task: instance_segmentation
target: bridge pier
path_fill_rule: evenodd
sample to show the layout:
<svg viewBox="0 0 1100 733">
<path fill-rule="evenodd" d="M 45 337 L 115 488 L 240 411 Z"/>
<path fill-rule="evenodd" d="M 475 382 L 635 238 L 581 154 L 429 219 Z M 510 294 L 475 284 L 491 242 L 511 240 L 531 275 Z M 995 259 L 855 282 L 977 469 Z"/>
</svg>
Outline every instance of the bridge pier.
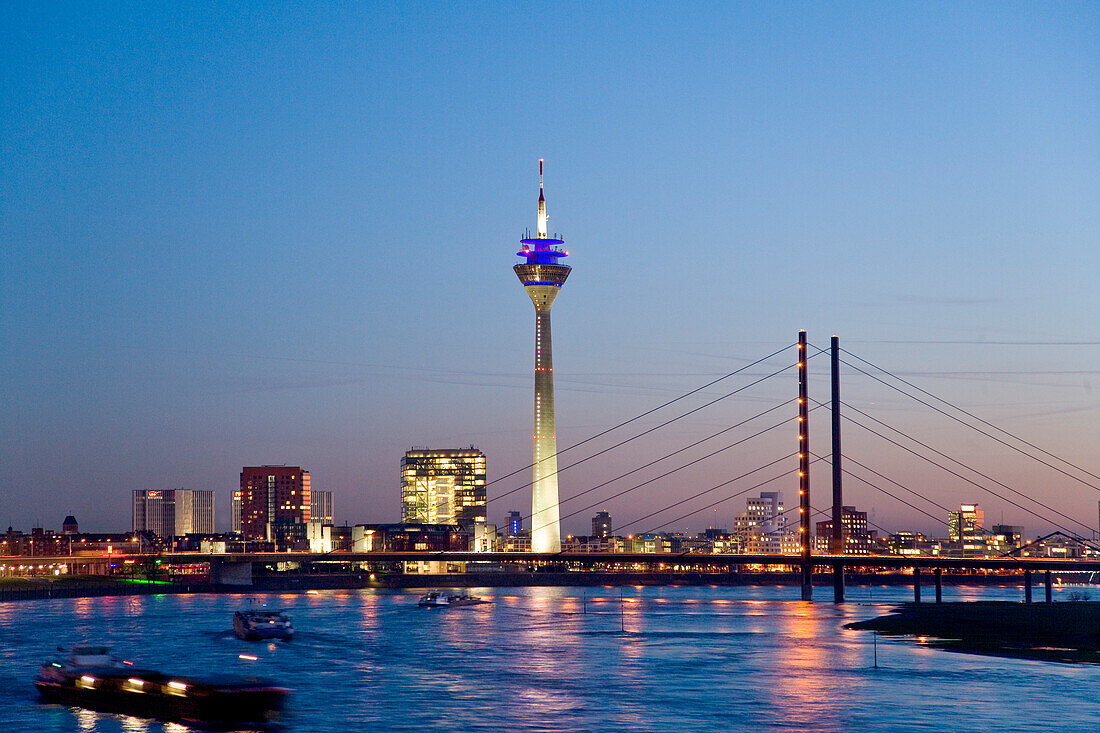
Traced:
<svg viewBox="0 0 1100 733">
<path fill-rule="evenodd" d="M 1032 573 L 1029 569 L 1024 571 L 1024 580 L 1025 602 L 1028 604 L 1032 603 Z"/>
<path fill-rule="evenodd" d="M 212 581 L 219 585 L 252 586 L 252 565 L 251 561 L 237 562 L 232 562 L 224 560 L 210 559 L 210 576 Z"/>
<path fill-rule="evenodd" d="M 845 597 L 844 564 L 839 562 L 832 565 L 833 573 L 834 599 L 834 603 L 844 603 Z"/>
<path fill-rule="evenodd" d="M 1052 603 L 1052 577 L 1051 573 L 1048 569 L 1044 574 L 1045 594 L 1045 603 Z"/>
<path fill-rule="evenodd" d="M 942 603 L 942 568 L 936 567 L 934 570 L 935 594 L 935 603 Z"/>
<path fill-rule="evenodd" d="M 914 596 L 914 600 L 917 604 L 921 602 L 921 572 L 919 567 L 915 567 L 913 571 Z"/>
</svg>

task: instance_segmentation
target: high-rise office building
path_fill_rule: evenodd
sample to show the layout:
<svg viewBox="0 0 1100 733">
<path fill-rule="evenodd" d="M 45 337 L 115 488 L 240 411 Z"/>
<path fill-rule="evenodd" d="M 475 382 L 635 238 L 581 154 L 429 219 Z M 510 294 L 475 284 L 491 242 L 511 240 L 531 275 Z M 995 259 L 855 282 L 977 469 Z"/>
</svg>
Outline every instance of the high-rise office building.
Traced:
<svg viewBox="0 0 1100 733">
<path fill-rule="evenodd" d="M 190 534 L 208 534 L 214 532 L 214 491 L 172 489 L 168 490 L 133 490 L 132 531 L 151 531 L 162 539 Z"/>
<path fill-rule="evenodd" d="M 254 467 L 243 467 L 240 476 L 241 504 L 241 532 L 246 540 L 274 540 L 287 534 L 287 530 L 310 521 L 311 502 L 310 473 L 299 466 L 267 465 Z M 304 528 L 300 534 L 304 537 Z"/>
<path fill-rule="evenodd" d="M 243 491 L 238 489 L 233 492 L 231 502 L 231 531 L 237 533 L 241 533 L 242 529 L 242 503 Z"/>
<path fill-rule="evenodd" d="M 158 536 L 163 538 L 175 536 L 174 503 L 169 500 L 169 491 L 163 490 L 133 490 L 132 495 L 132 532 L 151 531 Z"/>
<path fill-rule="evenodd" d="M 551 307 L 571 270 L 570 266 L 559 263 L 560 258 L 567 256 L 562 239 L 548 237 L 546 204 L 543 192 L 543 162 L 540 158 L 540 185 L 536 237 L 521 239 L 523 249 L 516 254 L 526 261 L 513 267 L 535 308 L 535 332 L 533 465 L 531 535 L 533 552 L 560 552 L 560 537 L 551 328 Z"/>
<path fill-rule="evenodd" d="M 971 541 L 981 541 L 984 534 L 989 533 L 984 528 L 984 511 L 976 504 L 962 504 L 958 512 L 949 512 L 948 523 L 949 536 L 951 540 L 964 542 Z"/>
<path fill-rule="evenodd" d="M 962 504 L 958 512 L 948 512 L 948 531 L 950 540 L 961 545 L 961 552 L 964 557 L 974 557 L 983 555 L 987 552 L 986 543 L 990 532 L 984 525 L 984 511 L 976 504 Z"/>
<path fill-rule="evenodd" d="M 522 531 L 522 514 L 518 511 L 510 511 L 507 519 L 505 531 L 505 536 L 512 537 L 519 535 Z"/>
<path fill-rule="evenodd" d="M 472 446 L 466 449 L 410 449 L 401 459 L 401 522 L 409 524 L 453 524 L 468 528 L 486 521 L 486 459 L 481 451 Z"/>
<path fill-rule="evenodd" d="M 333 525 L 334 523 L 334 492 L 330 491 L 311 491 L 311 521 L 317 523 Z"/>
<path fill-rule="evenodd" d="M 610 514 L 605 511 L 599 511 L 592 519 L 592 536 L 599 538 L 607 538 L 611 536 L 612 532 L 612 519 Z"/>
</svg>

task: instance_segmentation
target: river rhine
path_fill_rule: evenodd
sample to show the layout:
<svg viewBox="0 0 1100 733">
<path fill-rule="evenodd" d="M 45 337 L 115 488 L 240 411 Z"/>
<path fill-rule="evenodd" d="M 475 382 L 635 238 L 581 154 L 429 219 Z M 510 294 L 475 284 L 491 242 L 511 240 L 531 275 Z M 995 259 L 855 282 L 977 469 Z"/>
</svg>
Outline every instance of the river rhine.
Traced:
<svg viewBox="0 0 1100 733">
<path fill-rule="evenodd" d="M 797 587 L 636 587 L 618 588 L 487 588 L 470 590 L 491 602 L 473 607 L 417 609 L 415 591 L 325 591 L 314 594 L 260 594 L 256 600 L 287 611 L 299 632 L 291 643 L 240 642 L 232 633 L 231 615 L 248 601 L 248 595 L 176 595 L 0 602 L 0 731 L 185 732 L 190 727 L 39 704 L 32 682 L 38 665 L 60 645 L 102 643 L 141 666 L 189 676 L 217 671 L 264 676 L 293 689 L 281 730 L 305 733 L 355 730 L 530 731 L 943 731 L 947 730 L 1094 731 L 1100 727 L 1100 667 L 959 654 L 901 639 L 842 629 L 844 623 L 886 613 L 895 601 L 911 600 L 911 588 L 853 587 L 844 605 L 830 603 L 831 589 L 817 588 L 813 604 L 797 601 Z M 1020 588 L 944 588 L 945 600 L 1020 599 Z"/>
</svg>

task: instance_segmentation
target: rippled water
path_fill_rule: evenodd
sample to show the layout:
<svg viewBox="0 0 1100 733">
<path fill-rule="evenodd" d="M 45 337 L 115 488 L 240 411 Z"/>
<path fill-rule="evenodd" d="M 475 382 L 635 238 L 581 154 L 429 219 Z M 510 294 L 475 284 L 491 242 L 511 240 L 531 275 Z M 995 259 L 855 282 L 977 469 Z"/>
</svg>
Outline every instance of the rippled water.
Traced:
<svg viewBox="0 0 1100 733">
<path fill-rule="evenodd" d="M 410 730 L 704 730 L 933 731 L 956 729 L 1096 731 L 1100 667 L 963 655 L 841 628 L 845 623 L 887 612 L 892 603 L 912 598 L 905 588 L 849 588 L 849 603 L 835 607 L 827 590 L 817 589 L 818 603 L 797 602 L 797 587 L 660 587 L 623 589 L 613 588 L 485 588 L 472 591 L 492 602 L 474 607 L 417 609 L 415 592 L 364 591 L 257 595 L 256 599 L 289 611 L 299 635 L 290 643 L 242 642 L 231 633 L 231 613 L 246 604 L 245 596 L 217 595 L 117 597 L 0 603 L 0 731 L 188 731 L 186 727 L 38 703 L 32 681 L 38 664 L 60 644 L 106 643 L 138 665 L 192 676 L 214 671 L 261 675 L 293 689 L 284 731 Z M 1020 589 L 945 589 L 945 599 L 1019 599 Z"/>
</svg>

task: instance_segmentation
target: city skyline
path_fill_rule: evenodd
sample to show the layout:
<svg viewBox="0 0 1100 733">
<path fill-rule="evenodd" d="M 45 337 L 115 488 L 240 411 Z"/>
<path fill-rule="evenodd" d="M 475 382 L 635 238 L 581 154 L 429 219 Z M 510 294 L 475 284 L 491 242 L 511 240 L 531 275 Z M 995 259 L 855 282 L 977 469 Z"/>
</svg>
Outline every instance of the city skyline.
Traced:
<svg viewBox="0 0 1100 733">
<path fill-rule="evenodd" d="M 75 515 L 90 532 L 124 528 L 131 490 L 182 487 L 216 490 L 219 530 L 241 466 L 283 463 L 308 467 L 316 482 L 339 493 L 342 519 L 385 522 L 399 515 L 398 461 L 409 445 L 479 445 L 487 456 L 489 520 L 496 523 L 527 502 L 495 498 L 524 484 L 523 475 L 491 483 L 530 464 L 530 322 L 501 263 L 529 221 L 532 161 L 544 157 L 552 165 L 554 210 L 581 266 L 557 312 L 559 450 L 793 343 L 800 328 L 818 348 L 835 332 L 843 347 L 1095 473 L 1100 435 L 1094 273 L 1099 270 L 1100 56 L 1096 5 L 1010 6 L 976 3 L 886 7 L 753 5 L 676 8 L 335 8 L 238 10 L 9 6 L 0 11 L 0 65 L 8 82 L 0 101 L 0 323 L 6 416 L 0 428 L 0 521 L 22 528 Z M 1060 510 L 1094 526 L 1097 492 L 1035 467 L 848 372 L 845 399 L 1019 487 L 1035 490 Z M 876 457 L 876 469 L 906 476 L 946 506 L 979 501 L 991 524 L 1023 525 L 1037 535 L 1044 525 L 989 495 L 893 453 L 846 427 L 845 454 Z M 793 442 L 793 431 L 600 507 L 624 523 L 762 463 Z M 796 394 L 793 375 L 685 421 L 662 441 L 680 446 Z M 560 475 L 562 501 L 640 464 L 657 449 L 643 441 Z M 944 533 L 930 519 L 851 481 L 844 497 L 881 526 Z M 664 529 L 730 526 L 743 501 Z M 811 361 L 810 399 L 827 401 L 827 365 Z M 828 468 L 814 464 L 814 504 L 828 494 Z M 827 415 L 812 413 L 813 446 L 826 447 Z M 531 33 L 554 39 L 555 53 L 529 54 Z M 592 513 L 562 520 L 562 533 L 584 533 Z M 764 490 L 798 491 L 790 481 Z"/>
</svg>

